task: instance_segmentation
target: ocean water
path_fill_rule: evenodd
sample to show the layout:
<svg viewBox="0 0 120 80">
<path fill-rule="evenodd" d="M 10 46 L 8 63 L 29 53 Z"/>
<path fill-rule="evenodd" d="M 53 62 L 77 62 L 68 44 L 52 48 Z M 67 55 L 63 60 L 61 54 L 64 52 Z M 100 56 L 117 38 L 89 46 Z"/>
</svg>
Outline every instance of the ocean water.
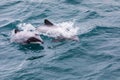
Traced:
<svg viewBox="0 0 120 80">
<path fill-rule="evenodd" d="M 120 80 L 120 0 L 1 0 L 0 3 L 0 80 Z M 48 19 L 55 23 L 70 21 L 74 21 L 75 26 L 80 28 L 78 35 L 81 42 L 70 41 L 56 42 L 51 42 L 51 39 L 49 37 L 41 36 L 44 40 L 44 44 L 40 46 L 41 45 L 21 45 L 14 43 L 10 43 L 10 32 L 20 23 L 28 23 L 38 27 L 44 23 L 44 19 Z"/>
</svg>

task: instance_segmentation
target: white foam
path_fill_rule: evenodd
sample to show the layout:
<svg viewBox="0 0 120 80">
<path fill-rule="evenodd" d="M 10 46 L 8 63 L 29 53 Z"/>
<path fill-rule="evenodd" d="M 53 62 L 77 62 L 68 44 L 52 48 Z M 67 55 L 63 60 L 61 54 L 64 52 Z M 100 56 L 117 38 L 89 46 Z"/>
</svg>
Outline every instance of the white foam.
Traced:
<svg viewBox="0 0 120 80">
<path fill-rule="evenodd" d="M 59 25 L 60 30 L 59 30 L 61 34 L 65 37 L 69 37 L 78 35 L 79 33 L 78 34 L 79 28 L 80 27 L 75 27 L 74 22 L 70 21 L 68 22 L 64 22 L 56 24 L 58 27 Z"/>
<path fill-rule="evenodd" d="M 23 23 L 19 23 L 21 24 L 17 25 L 20 30 L 27 31 L 35 31 L 37 29 L 31 24 Z"/>
</svg>

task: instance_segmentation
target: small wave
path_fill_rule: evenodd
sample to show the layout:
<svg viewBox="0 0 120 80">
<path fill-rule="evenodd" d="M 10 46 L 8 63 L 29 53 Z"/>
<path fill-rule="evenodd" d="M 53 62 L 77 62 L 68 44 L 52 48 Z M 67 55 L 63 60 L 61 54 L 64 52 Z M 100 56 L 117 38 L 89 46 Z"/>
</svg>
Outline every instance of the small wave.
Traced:
<svg viewBox="0 0 120 80">
<path fill-rule="evenodd" d="M 41 58 L 45 56 L 46 55 L 42 55 L 38 56 L 33 56 L 26 59 L 28 60 L 33 60 Z"/>
<path fill-rule="evenodd" d="M 79 4 L 83 1 L 81 0 L 62 0 L 66 3 L 76 5 L 74 4 Z"/>
<path fill-rule="evenodd" d="M 41 3 L 49 1 L 50 0 L 25 0 L 30 2 L 33 3 Z"/>
<path fill-rule="evenodd" d="M 9 32 L 9 30 L 11 30 L 17 27 L 15 26 L 21 21 L 16 21 L 18 20 L 14 21 L 8 21 L 7 23 L 3 24 L 2 25 L 0 28 L 0 32 Z"/>
<path fill-rule="evenodd" d="M 42 0 L 28 0 L 31 2 L 39 2 L 40 3 L 44 1 Z"/>
</svg>

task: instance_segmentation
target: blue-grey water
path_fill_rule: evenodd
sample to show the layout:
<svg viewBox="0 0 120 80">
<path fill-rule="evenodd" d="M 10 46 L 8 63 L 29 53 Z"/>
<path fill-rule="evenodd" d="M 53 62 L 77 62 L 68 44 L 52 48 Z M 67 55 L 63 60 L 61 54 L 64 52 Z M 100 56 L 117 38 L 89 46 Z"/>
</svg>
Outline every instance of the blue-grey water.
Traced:
<svg viewBox="0 0 120 80">
<path fill-rule="evenodd" d="M 120 80 L 120 0 L 1 0 L 0 3 L 0 80 Z M 56 42 L 51 42 L 50 38 L 42 36 L 45 42 L 42 46 L 36 45 L 21 45 L 13 43 L 10 43 L 9 38 L 10 40 L 10 33 L 12 29 L 16 28 L 18 23 L 29 23 L 37 27 L 43 24 L 44 19 L 48 19 L 56 23 L 74 20 L 76 26 L 80 28 L 79 34 L 80 42 L 70 41 Z"/>
</svg>

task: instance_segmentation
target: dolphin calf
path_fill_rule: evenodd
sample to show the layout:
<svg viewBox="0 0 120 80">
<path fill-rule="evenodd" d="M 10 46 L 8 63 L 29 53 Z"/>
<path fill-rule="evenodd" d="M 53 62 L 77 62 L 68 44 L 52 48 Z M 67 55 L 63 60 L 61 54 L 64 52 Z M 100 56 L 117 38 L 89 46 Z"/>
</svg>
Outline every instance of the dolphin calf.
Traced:
<svg viewBox="0 0 120 80">
<path fill-rule="evenodd" d="M 44 20 L 44 25 L 37 28 L 37 31 L 40 32 L 40 34 L 44 35 L 49 37 L 51 37 L 55 39 L 53 41 L 61 41 L 61 40 L 74 40 L 74 41 L 79 41 L 79 39 L 77 35 L 72 34 L 72 32 L 70 31 L 70 29 L 61 27 L 54 24 L 48 20 L 46 19 Z M 70 35 L 71 34 L 71 35 Z"/>
<path fill-rule="evenodd" d="M 18 29 L 14 29 L 12 32 L 11 38 L 11 42 L 19 43 L 24 44 L 28 44 L 32 43 L 37 44 L 43 44 L 43 40 L 41 39 L 40 35 L 37 34 L 33 32 L 27 31 L 22 31 Z"/>
</svg>

